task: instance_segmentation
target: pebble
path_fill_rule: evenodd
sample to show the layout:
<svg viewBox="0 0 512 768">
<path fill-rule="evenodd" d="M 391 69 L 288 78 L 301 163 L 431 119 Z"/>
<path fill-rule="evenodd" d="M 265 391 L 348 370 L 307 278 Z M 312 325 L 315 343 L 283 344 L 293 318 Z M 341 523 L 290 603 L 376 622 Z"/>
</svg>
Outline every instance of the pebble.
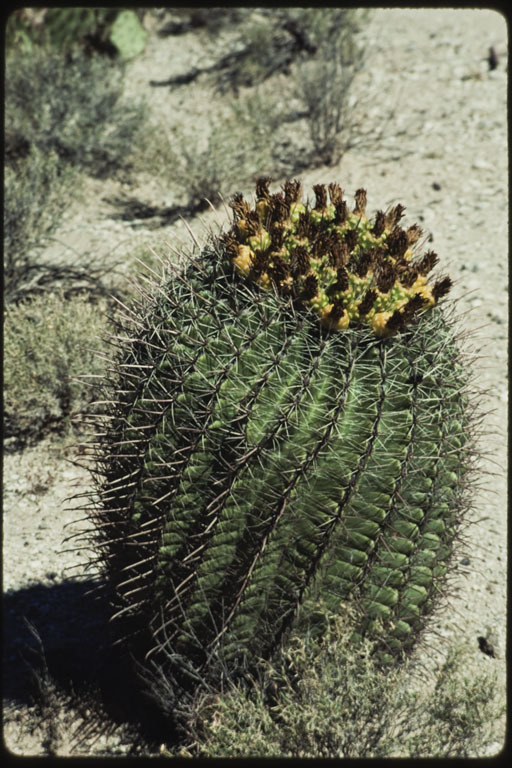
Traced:
<svg viewBox="0 0 512 768">
<path fill-rule="evenodd" d="M 472 169 L 477 170 L 494 170 L 495 168 L 496 167 L 486 161 L 482 160 L 477 160 L 472 163 Z"/>
</svg>

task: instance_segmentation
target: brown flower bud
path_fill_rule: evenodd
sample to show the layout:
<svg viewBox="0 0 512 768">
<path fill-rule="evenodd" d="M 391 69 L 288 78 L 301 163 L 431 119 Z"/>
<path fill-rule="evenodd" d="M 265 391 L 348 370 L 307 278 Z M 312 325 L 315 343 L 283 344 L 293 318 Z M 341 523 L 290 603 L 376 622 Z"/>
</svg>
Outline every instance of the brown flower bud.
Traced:
<svg viewBox="0 0 512 768">
<path fill-rule="evenodd" d="M 438 257 L 436 253 L 431 250 L 424 254 L 420 260 L 416 263 L 416 268 L 421 275 L 426 276 L 434 267 L 438 262 Z"/>
<path fill-rule="evenodd" d="M 376 215 L 375 221 L 371 231 L 376 237 L 380 237 L 383 233 L 385 229 L 386 223 L 386 219 L 385 215 L 383 211 L 379 210 Z"/>
<path fill-rule="evenodd" d="M 389 255 L 398 258 L 403 256 L 407 250 L 409 244 L 406 232 L 400 227 L 396 226 L 389 234 L 386 240 L 386 244 Z"/>
<path fill-rule="evenodd" d="M 406 231 L 407 238 L 409 246 L 414 245 L 420 238 L 423 233 L 422 228 L 417 224 L 412 224 Z"/>
<path fill-rule="evenodd" d="M 396 272 L 392 264 L 388 261 L 381 261 L 376 270 L 375 279 L 379 290 L 383 293 L 387 293 L 391 288 L 395 282 L 396 278 Z"/>
<path fill-rule="evenodd" d="M 343 201 L 343 191 L 339 185 L 339 184 L 333 182 L 328 185 L 330 200 L 335 206 Z"/>
<path fill-rule="evenodd" d="M 345 233 L 344 241 L 348 248 L 349 252 L 353 251 L 358 242 L 358 234 L 356 230 L 349 229 Z"/>
<path fill-rule="evenodd" d="M 432 292 L 434 298 L 436 302 L 441 298 L 447 294 L 451 288 L 453 284 L 451 278 L 446 277 L 437 281 L 434 285 Z"/>
<path fill-rule="evenodd" d="M 316 200 L 315 206 L 315 210 L 320 211 L 324 210 L 327 205 L 327 193 L 326 188 L 324 184 L 318 184 L 313 186 L 313 190 L 315 194 Z"/>
<path fill-rule="evenodd" d="M 318 290 L 318 282 L 317 278 L 314 274 L 310 274 L 305 278 L 302 292 L 301 297 L 305 301 L 313 299 L 316 295 Z"/>
<path fill-rule="evenodd" d="M 295 277 L 307 274 L 310 268 L 310 258 L 305 246 L 297 246 L 291 254 L 290 263 L 290 273 Z"/>
<path fill-rule="evenodd" d="M 372 308 L 376 298 L 377 298 L 377 294 L 375 290 L 369 289 L 366 293 L 362 301 L 359 303 L 358 308 L 359 314 L 364 317 Z"/>
<path fill-rule="evenodd" d="M 258 200 L 269 200 L 270 196 L 269 189 L 272 179 L 269 177 L 260 177 L 256 182 L 256 195 Z"/>
<path fill-rule="evenodd" d="M 366 211 L 367 199 L 367 193 L 365 189 L 361 188 L 355 192 L 355 206 L 353 212 L 357 215 L 361 216 L 365 216 Z"/>
</svg>

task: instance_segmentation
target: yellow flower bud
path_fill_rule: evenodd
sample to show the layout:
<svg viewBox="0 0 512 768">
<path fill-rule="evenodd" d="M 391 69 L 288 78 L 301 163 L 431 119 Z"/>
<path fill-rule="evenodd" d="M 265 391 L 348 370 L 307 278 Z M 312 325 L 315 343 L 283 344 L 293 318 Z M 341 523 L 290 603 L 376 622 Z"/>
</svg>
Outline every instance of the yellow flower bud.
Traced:
<svg viewBox="0 0 512 768">
<path fill-rule="evenodd" d="M 379 336 L 384 334 L 386 330 L 386 324 L 388 320 L 392 315 L 392 313 L 388 311 L 376 313 L 371 319 L 371 326 L 375 333 Z"/>
<path fill-rule="evenodd" d="M 233 260 L 233 263 L 240 274 L 244 276 L 247 276 L 252 266 L 253 260 L 254 255 L 252 250 L 248 246 L 244 245 L 239 245 L 237 255 Z"/>
<path fill-rule="evenodd" d="M 411 295 L 418 293 L 425 299 L 426 299 L 432 307 L 435 303 L 435 299 L 432 293 L 432 287 L 428 284 L 425 276 L 419 275 L 413 285 L 411 289 Z"/>
<path fill-rule="evenodd" d="M 298 220 L 301 213 L 305 212 L 306 209 L 304 204 L 300 202 L 293 202 L 290 206 L 290 219 L 292 223 L 296 223 Z"/>
<path fill-rule="evenodd" d="M 270 236 L 266 230 L 263 227 L 258 234 L 254 235 L 248 239 L 248 243 L 251 248 L 255 251 L 264 251 L 271 247 L 271 240 Z"/>
<path fill-rule="evenodd" d="M 258 214 L 260 221 L 264 221 L 267 214 L 269 208 L 267 200 L 261 198 L 256 204 L 256 210 Z"/>
</svg>

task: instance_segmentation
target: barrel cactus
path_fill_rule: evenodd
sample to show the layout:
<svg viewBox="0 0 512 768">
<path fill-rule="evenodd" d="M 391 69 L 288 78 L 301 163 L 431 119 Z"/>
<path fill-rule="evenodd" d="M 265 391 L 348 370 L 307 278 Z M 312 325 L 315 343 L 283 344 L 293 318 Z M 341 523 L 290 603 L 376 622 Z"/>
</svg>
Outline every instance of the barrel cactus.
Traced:
<svg viewBox="0 0 512 768">
<path fill-rule="evenodd" d="M 385 660 L 403 656 L 413 645 L 443 587 L 453 547 L 468 500 L 472 415 L 468 393 L 468 371 L 450 313 L 440 302 L 452 285 L 448 277 L 428 278 L 438 259 L 433 251 L 422 252 L 419 226 L 401 227 L 402 205 L 366 217 L 366 191 L 359 188 L 350 207 L 339 184 L 314 186 L 315 202 L 304 201 L 301 183 L 292 180 L 272 195 L 268 178 L 259 179 L 253 205 L 238 194 L 232 199 L 233 219 L 230 230 L 214 237 L 179 270 L 155 285 L 148 300 L 130 310 L 128 326 L 120 332 L 117 362 L 97 450 L 95 518 L 95 546 L 113 592 L 114 612 L 121 633 L 138 659 L 151 658 L 177 696 L 200 681 L 217 686 L 224 674 L 233 675 L 273 654 L 302 621 L 312 626 L 319 601 L 334 616 L 349 608 L 354 617 L 353 637 L 368 637 Z"/>
</svg>

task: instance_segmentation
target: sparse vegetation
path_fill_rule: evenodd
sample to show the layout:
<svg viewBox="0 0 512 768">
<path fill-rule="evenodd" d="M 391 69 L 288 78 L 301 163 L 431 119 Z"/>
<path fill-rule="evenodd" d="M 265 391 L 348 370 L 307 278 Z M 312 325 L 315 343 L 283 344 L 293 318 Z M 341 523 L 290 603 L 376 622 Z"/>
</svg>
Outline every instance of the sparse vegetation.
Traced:
<svg viewBox="0 0 512 768">
<path fill-rule="evenodd" d="M 233 7 L 187 7 L 183 6 L 172 8 L 172 20 L 167 19 L 157 33 L 162 37 L 174 35 L 180 35 L 195 30 L 204 29 L 207 35 L 216 35 L 224 26 L 238 24 L 244 20 L 251 11 L 247 8 Z M 161 17 L 166 14 L 166 9 L 157 9 L 154 12 Z"/>
<path fill-rule="evenodd" d="M 261 167 L 269 168 L 271 160 L 269 137 L 266 126 L 260 126 L 246 115 L 230 109 L 225 116 L 211 116 L 209 131 L 207 135 L 191 126 L 177 126 L 167 137 L 167 147 L 163 149 L 166 159 L 166 173 L 171 181 L 182 189 L 189 206 L 193 207 L 197 201 L 207 199 L 215 205 L 219 205 L 219 193 L 228 197 L 233 188 L 242 183 L 250 182 Z"/>
<path fill-rule="evenodd" d="M 44 245 L 55 230 L 62 215 L 71 201 L 71 188 L 76 175 L 73 169 L 61 164 L 55 152 L 46 152 L 36 147 L 27 150 L 27 156 L 16 159 L 7 164 L 4 171 L 4 300 L 8 303 L 19 298 L 26 293 L 35 276 L 40 270 L 34 257 L 34 250 Z"/>
<path fill-rule="evenodd" d="M 138 22 L 137 12 L 116 8 L 87 7 L 61 8 L 43 7 L 39 8 L 23 8 L 14 11 L 8 19 L 6 30 L 6 44 L 9 49 L 17 48 L 32 53 L 36 47 L 52 48 L 61 52 L 68 52 L 79 47 L 88 52 L 97 51 L 107 54 L 112 57 L 139 49 L 144 34 Z"/>
<path fill-rule="evenodd" d="M 244 27 L 237 56 L 233 56 L 229 65 L 219 72 L 218 81 L 223 88 L 228 81 L 237 93 L 240 86 L 255 86 L 266 80 L 271 74 L 284 73 L 288 76 L 280 93 L 280 123 L 287 123 L 290 119 L 305 119 L 311 142 L 306 160 L 302 147 L 295 146 L 296 171 L 307 166 L 336 164 L 360 131 L 359 118 L 355 112 L 351 87 L 355 77 L 364 65 L 366 50 L 359 36 L 369 12 L 356 9 L 289 9 L 267 12 Z M 283 147 L 275 142 L 275 125 L 268 123 L 269 142 L 273 143 L 274 165 L 279 165 Z M 269 106 L 254 117 L 261 127 L 270 113 Z M 260 90 L 267 100 L 275 98 L 275 91 Z"/>
<path fill-rule="evenodd" d="M 104 176 L 127 166 L 144 121 L 141 106 L 121 103 L 123 68 L 96 54 L 92 56 L 78 48 L 70 49 L 81 20 L 72 15 L 70 26 L 55 24 L 28 25 L 34 34 L 27 45 L 16 47 L 16 36 L 22 34 L 23 24 L 11 25 L 11 44 L 8 50 L 5 102 L 6 126 L 4 190 L 4 298 L 6 306 L 5 323 L 5 399 L 4 422 L 5 435 L 17 439 L 18 445 L 38 439 L 50 429 L 67 427 L 71 413 L 93 399 L 85 396 L 84 387 L 68 380 L 73 374 L 94 372 L 98 365 L 92 354 L 83 352 L 77 345 L 77 338 L 91 338 L 104 322 L 98 308 L 97 299 L 108 292 L 103 278 L 114 266 L 112 262 L 101 264 L 91 255 L 73 253 L 69 259 L 54 264 L 40 255 L 59 225 L 63 214 L 73 201 L 80 201 L 80 174 Z M 84 290 L 90 298 L 75 296 Z M 95 13 L 87 17 L 93 25 Z"/>
<path fill-rule="evenodd" d="M 206 73 L 217 93 L 207 113 L 187 115 L 184 121 L 160 129 L 155 135 L 153 152 L 170 185 L 177 185 L 188 201 L 206 198 L 217 201 L 219 192 L 226 194 L 241 184 L 247 185 L 263 173 L 291 175 L 307 167 L 337 162 L 360 128 L 353 110 L 350 89 L 355 76 L 364 63 L 364 46 L 357 36 L 366 15 L 360 11 L 341 9 L 284 9 L 278 10 L 258 9 L 245 17 L 239 28 L 238 37 L 226 54 L 213 65 L 190 72 L 190 80 Z M 192 14 L 180 29 L 189 29 L 191 24 L 208 25 L 207 19 Z M 188 82 L 187 76 L 180 76 L 158 85 Z M 230 17 L 225 14 L 211 20 L 216 28 Z M 151 163 L 149 150 L 145 159 Z"/>
<path fill-rule="evenodd" d="M 57 292 L 43 295 L 32 300 L 9 305 L 5 309 L 4 322 L 4 438 L 15 438 L 16 448 L 35 441 L 52 430 L 62 432 L 70 428 L 71 418 L 90 405 L 94 397 L 94 389 L 89 385 L 95 381 L 94 376 L 103 373 L 103 361 L 86 345 L 100 347 L 102 334 L 106 325 L 105 306 L 91 301 L 85 294 L 66 299 Z M 83 373 L 92 378 L 82 380 L 76 379 Z"/>
<path fill-rule="evenodd" d="M 6 64 L 6 136 L 22 137 L 28 145 L 46 153 L 52 151 L 56 153 L 63 164 L 71 165 L 98 177 L 103 177 L 128 166 L 131 155 L 142 137 L 144 120 L 142 104 L 126 104 L 121 100 L 123 71 L 119 65 L 99 56 L 88 56 L 81 52 L 74 52 L 67 55 L 43 48 L 35 48 L 29 54 L 8 56 Z"/>
<path fill-rule="evenodd" d="M 296 93 L 307 114 L 307 122 L 313 146 L 313 165 L 334 165 L 340 160 L 355 132 L 351 86 L 355 77 L 364 65 L 365 52 L 357 37 L 360 26 L 359 14 L 353 9 L 334 9 L 327 15 L 323 9 L 301 9 L 297 20 L 304 28 L 309 30 L 316 52 L 315 56 L 300 64 L 296 77 Z"/>
<path fill-rule="evenodd" d="M 90 56 L 79 50 L 65 54 L 48 46 L 33 45 L 28 52 L 10 49 L 6 64 L 7 71 L 5 100 L 6 124 L 4 193 L 4 282 L 6 303 L 16 302 L 51 285 L 85 283 L 97 291 L 104 292 L 100 277 L 113 266 L 83 268 L 75 264 L 50 264 L 40 261 L 39 254 L 59 225 L 64 212 L 72 202 L 80 199 L 80 174 L 86 173 L 101 177 L 129 166 L 129 159 L 136 148 L 144 122 L 142 107 L 137 104 L 126 106 L 121 100 L 123 71 L 120 67 L 97 55 Z"/>
<path fill-rule="evenodd" d="M 307 637 L 297 637 L 279 663 L 268 666 L 264 677 L 251 680 L 249 685 L 228 685 L 223 694 L 216 697 L 205 695 L 197 702 L 195 719 L 191 720 L 188 745 L 168 753 L 202 757 L 289 757 L 312 758 L 469 757 L 482 756 L 486 748 L 499 742 L 498 723 L 504 712 L 504 703 L 497 700 L 495 675 L 486 672 L 470 677 L 464 671 L 468 660 L 461 648 L 450 648 L 444 661 L 433 670 L 413 673 L 410 665 L 384 670 L 378 667 L 364 644 L 357 650 L 350 641 L 348 633 L 338 621 L 319 643 Z"/>
<path fill-rule="evenodd" d="M 316 46 L 311 42 L 308 30 L 295 19 L 293 10 L 287 9 L 280 10 L 256 9 L 248 18 L 245 24 L 239 26 L 239 37 L 232 51 L 226 54 L 212 69 L 216 77 L 216 87 L 221 93 L 229 89 L 237 95 L 241 88 L 251 88 L 279 74 L 292 75 L 291 68 L 294 62 L 310 56 L 316 51 Z"/>
</svg>

